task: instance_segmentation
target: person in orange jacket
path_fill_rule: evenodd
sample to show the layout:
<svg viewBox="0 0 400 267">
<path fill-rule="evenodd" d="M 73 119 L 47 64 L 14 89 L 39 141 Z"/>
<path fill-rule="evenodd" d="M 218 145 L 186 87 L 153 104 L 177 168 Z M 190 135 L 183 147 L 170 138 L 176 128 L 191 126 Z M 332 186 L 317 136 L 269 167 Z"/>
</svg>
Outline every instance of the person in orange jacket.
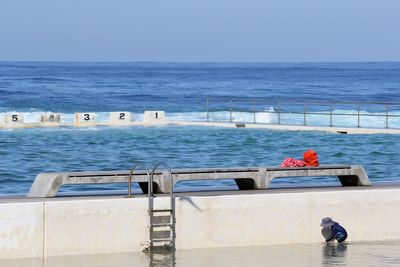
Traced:
<svg viewBox="0 0 400 267">
<path fill-rule="evenodd" d="M 313 150 L 307 150 L 304 154 L 304 161 L 306 166 L 319 166 L 318 158 L 317 153 Z"/>
</svg>

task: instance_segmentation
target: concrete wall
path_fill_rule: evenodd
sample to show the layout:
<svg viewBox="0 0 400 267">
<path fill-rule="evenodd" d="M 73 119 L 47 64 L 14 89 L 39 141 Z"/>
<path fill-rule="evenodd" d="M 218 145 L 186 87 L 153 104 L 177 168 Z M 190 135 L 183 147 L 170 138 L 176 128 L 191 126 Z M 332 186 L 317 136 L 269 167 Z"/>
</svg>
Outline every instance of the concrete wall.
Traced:
<svg viewBox="0 0 400 267">
<path fill-rule="evenodd" d="M 43 218 L 44 214 L 43 209 L 43 203 L 0 203 L 0 259 L 5 258 L 39 257 L 43 255 L 43 228 L 44 230 Z"/>
<path fill-rule="evenodd" d="M 349 236 L 348 241 L 400 240 L 400 189 L 396 188 L 374 189 L 351 189 L 321 192 L 291 192 L 239 195 L 180 197 L 176 199 L 176 249 L 184 249 L 216 247 L 255 246 L 282 244 L 315 243 L 323 241 L 320 231 L 320 222 L 323 217 L 330 216 L 342 224 L 348 230 Z M 29 203 L 4 203 L 0 203 L 0 258 L 14 258 L 48 256 L 95 254 L 140 251 L 147 241 L 147 198 L 137 198 L 107 197 L 105 198 L 62 198 Z M 159 208 L 167 208 L 168 198 L 157 198 L 154 205 Z"/>
</svg>

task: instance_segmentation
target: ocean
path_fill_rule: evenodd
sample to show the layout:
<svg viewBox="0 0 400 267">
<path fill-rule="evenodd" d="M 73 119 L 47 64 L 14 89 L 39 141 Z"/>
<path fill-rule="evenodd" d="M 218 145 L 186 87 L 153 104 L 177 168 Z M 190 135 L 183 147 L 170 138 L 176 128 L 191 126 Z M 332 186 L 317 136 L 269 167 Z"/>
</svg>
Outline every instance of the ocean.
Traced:
<svg viewBox="0 0 400 267">
<path fill-rule="evenodd" d="M 109 111 L 132 111 L 132 121 L 142 120 L 144 110 L 165 110 L 168 118 L 193 121 L 227 121 L 267 123 L 278 123 L 277 111 L 287 112 L 278 118 L 280 123 L 295 124 L 304 124 L 302 111 L 306 102 L 308 112 L 325 112 L 325 114 L 311 114 L 307 119 L 307 124 L 328 126 L 329 108 L 339 114 L 332 119 L 334 126 L 400 128 L 400 85 L 400 63 L 392 62 L 367 63 L 93 63 L 54 62 L 0 62 L 0 113 L 19 112 L 24 114 L 26 122 L 36 122 L 41 112 L 59 112 L 63 122 L 71 122 L 75 112 L 95 112 L 99 121 L 106 121 Z M 53 172 L 103 170 L 128 170 L 133 161 L 142 161 L 150 165 L 155 161 L 165 161 L 173 168 L 257 166 L 278 166 L 286 156 L 300 158 L 307 149 L 313 149 L 318 152 L 320 164 L 363 164 L 373 183 L 398 182 L 400 170 L 398 162 L 400 147 L 400 136 L 383 134 L 367 135 L 343 135 L 319 132 L 292 132 L 257 129 L 179 126 L 115 127 L 98 126 L 86 128 L 61 127 L 55 128 L 0 129 L 0 195 L 25 195 L 38 172 Z M 178 189 L 197 190 L 201 188 L 230 188 L 234 186 L 233 181 L 210 181 L 184 182 L 177 185 Z M 61 187 L 61 192 L 100 190 L 126 190 L 127 185 L 82 185 Z M 337 178 L 320 178 L 280 179 L 277 183 L 294 185 L 313 184 L 338 184 Z M 363 115 L 361 123 L 354 114 L 358 112 Z M 393 116 L 386 116 L 388 106 Z M 357 102 L 368 103 L 359 106 Z"/>
</svg>

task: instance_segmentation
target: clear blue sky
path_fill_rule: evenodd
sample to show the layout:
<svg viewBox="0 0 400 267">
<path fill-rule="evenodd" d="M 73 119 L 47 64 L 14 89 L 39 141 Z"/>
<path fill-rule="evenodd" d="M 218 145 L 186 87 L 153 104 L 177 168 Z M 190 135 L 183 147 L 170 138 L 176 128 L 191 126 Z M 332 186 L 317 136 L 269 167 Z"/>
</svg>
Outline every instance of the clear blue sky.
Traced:
<svg viewBox="0 0 400 267">
<path fill-rule="evenodd" d="M 0 61 L 24 60 L 29 61 L 210 61 L 400 61 L 400 0 L 145 0 L 0 0 Z"/>
</svg>

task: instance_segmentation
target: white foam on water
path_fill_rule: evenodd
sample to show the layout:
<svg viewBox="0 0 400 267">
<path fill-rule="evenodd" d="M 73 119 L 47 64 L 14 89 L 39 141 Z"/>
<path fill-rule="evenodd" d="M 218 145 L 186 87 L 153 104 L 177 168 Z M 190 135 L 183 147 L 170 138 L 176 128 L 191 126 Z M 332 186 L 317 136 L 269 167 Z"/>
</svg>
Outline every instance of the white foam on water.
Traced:
<svg viewBox="0 0 400 267">
<path fill-rule="evenodd" d="M 30 112 L 28 113 L 23 113 L 24 117 L 24 122 L 27 123 L 36 123 L 40 122 L 41 118 L 41 114 L 43 114 L 43 112 Z"/>
<path fill-rule="evenodd" d="M 178 113 L 180 112 L 175 112 L 173 113 L 168 113 L 165 115 L 169 118 L 168 119 L 176 121 L 206 121 L 207 119 L 207 113 L 205 112 L 186 112 Z"/>
<path fill-rule="evenodd" d="M 61 113 L 60 116 L 60 122 L 63 123 L 73 123 L 75 119 L 75 114 Z"/>
<path fill-rule="evenodd" d="M 108 112 L 97 112 L 95 113 L 96 115 L 96 119 L 95 117 L 96 122 L 104 122 L 104 123 L 109 121 L 109 119 L 110 113 Z"/>
<path fill-rule="evenodd" d="M 271 107 L 267 107 L 262 111 L 258 111 L 257 113 L 241 111 L 217 111 L 208 113 L 208 121 L 217 122 L 231 122 L 253 123 L 278 124 L 279 122 L 283 125 L 300 125 L 304 124 L 304 114 L 300 113 L 283 113 L 279 114 Z M 393 116 L 386 117 L 384 112 L 376 113 L 364 111 L 360 111 L 360 121 L 358 122 L 357 110 L 351 110 L 337 109 L 333 110 L 332 123 L 333 126 L 349 127 L 357 127 L 359 122 L 361 127 L 370 128 L 385 128 L 387 122 L 390 128 L 400 128 L 400 111 L 393 111 L 389 114 Z M 166 119 L 174 121 L 207 121 L 207 112 L 166 112 Z M 313 126 L 329 126 L 331 118 L 328 110 L 322 114 L 306 114 L 306 125 Z M 13 110 L 0 113 L 0 117 L 14 113 L 22 113 L 24 116 L 24 123 L 40 123 L 41 114 L 52 112 L 33 110 L 30 112 L 20 112 Z M 71 124 L 74 122 L 74 113 L 60 113 L 60 123 Z M 95 112 L 96 116 L 96 122 L 105 123 L 109 121 L 110 112 Z M 132 121 L 143 121 L 144 113 L 132 113 Z"/>
</svg>

